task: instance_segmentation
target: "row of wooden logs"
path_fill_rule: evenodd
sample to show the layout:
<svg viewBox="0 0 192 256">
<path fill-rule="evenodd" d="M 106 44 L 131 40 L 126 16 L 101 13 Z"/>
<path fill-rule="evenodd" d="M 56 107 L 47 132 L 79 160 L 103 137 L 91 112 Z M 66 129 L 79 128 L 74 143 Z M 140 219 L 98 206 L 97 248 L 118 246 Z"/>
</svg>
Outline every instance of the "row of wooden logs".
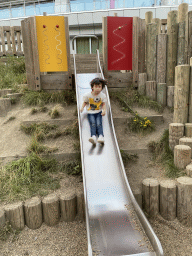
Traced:
<svg viewBox="0 0 192 256">
<path fill-rule="evenodd" d="M 179 168 L 184 169 L 189 165 L 191 164 L 192 148 L 192 123 L 186 123 L 185 125 L 181 123 L 172 123 L 170 124 L 169 125 L 169 146 L 174 153 L 174 162 L 175 166 Z M 191 177 L 192 173 L 190 173 Z M 186 137 L 183 136 L 185 135 Z"/>
<path fill-rule="evenodd" d="M 159 182 L 157 179 L 150 178 L 143 180 L 142 185 L 143 207 L 145 211 L 150 217 L 155 217 L 159 212 L 163 218 L 167 220 L 172 221 L 176 218 L 183 224 L 188 226 L 192 226 L 192 178 L 184 176 L 185 177 L 180 177 L 176 180 L 163 180 Z"/>
<path fill-rule="evenodd" d="M 173 107 L 174 105 L 174 86 L 167 86 L 167 84 L 154 81 L 147 81 L 147 74 L 145 73 L 141 73 L 139 74 L 138 83 L 138 91 L 140 95 L 145 95 L 150 98 L 154 101 L 156 101 L 162 105 L 164 106 Z"/>
<path fill-rule="evenodd" d="M 0 209 L 0 229 L 5 225 L 6 221 L 10 221 L 9 222 L 13 228 L 22 230 L 26 224 L 28 228 L 33 229 L 37 229 L 41 226 L 43 221 L 49 226 L 54 226 L 60 221 L 70 222 L 75 220 L 77 213 L 80 219 L 85 220 L 85 212 L 84 197 L 83 193 L 70 193 L 66 194 L 64 193 L 59 196 L 52 194 L 48 195 L 41 200 L 39 197 L 34 197 L 23 202 L 19 202 L 7 205 L 4 208 Z"/>
</svg>

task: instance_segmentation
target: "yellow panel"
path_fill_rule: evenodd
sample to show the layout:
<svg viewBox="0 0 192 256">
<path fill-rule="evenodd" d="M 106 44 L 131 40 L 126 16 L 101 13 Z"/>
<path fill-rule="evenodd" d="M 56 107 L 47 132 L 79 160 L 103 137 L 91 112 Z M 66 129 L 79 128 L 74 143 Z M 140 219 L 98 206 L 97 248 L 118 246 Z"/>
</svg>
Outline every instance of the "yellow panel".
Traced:
<svg viewBox="0 0 192 256">
<path fill-rule="evenodd" d="M 66 40 L 65 33 L 65 24 L 64 17 L 60 16 L 36 16 L 36 26 L 37 34 L 38 48 L 39 56 L 40 72 L 57 72 L 68 71 L 67 58 Z"/>
</svg>

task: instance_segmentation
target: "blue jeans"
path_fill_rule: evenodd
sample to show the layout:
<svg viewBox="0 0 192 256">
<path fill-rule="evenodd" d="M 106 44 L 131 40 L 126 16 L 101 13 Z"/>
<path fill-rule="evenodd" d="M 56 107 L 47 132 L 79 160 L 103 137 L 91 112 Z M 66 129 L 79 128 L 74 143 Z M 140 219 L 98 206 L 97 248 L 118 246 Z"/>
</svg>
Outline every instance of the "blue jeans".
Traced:
<svg viewBox="0 0 192 256">
<path fill-rule="evenodd" d="M 97 133 L 98 137 L 100 135 L 104 136 L 103 131 L 102 120 L 102 116 L 100 111 L 99 113 L 93 114 L 88 114 L 88 118 L 90 126 L 91 134 L 91 136 L 95 135 L 95 137 Z"/>
</svg>

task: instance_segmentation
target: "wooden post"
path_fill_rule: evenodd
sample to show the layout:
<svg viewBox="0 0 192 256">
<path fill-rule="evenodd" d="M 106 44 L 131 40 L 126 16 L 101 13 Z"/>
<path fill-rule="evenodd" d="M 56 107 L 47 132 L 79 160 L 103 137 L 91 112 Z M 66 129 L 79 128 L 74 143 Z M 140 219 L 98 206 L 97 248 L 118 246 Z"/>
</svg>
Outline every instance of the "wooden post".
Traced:
<svg viewBox="0 0 192 256">
<path fill-rule="evenodd" d="M 60 195 L 60 199 L 61 217 L 61 221 L 69 222 L 74 220 L 76 216 L 77 212 L 77 199 L 76 194 L 73 193 L 68 195 L 64 194 L 62 194 Z"/>
<path fill-rule="evenodd" d="M 146 96 L 150 98 L 155 101 L 157 100 L 157 88 L 156 81 L 146 81 Z"/>
<path fill-rule="evenodd" d="M 176 182 L 172 180 L 163 180 L 161 181 L 160 182 L 160 213 L 163 218 L 170 221 L 174 220 L 176 217 Z"/>
<path fill-rule="evenodd" d="M 138 71 L 139 73 L 143 73 L 146 72 L 145 59 L 145 20 L 143 19 L 139 19 L 139 31 L 138 48 Z"/>
<path fill-rule="evenodd" d="M 4 208 L 7 220 L 8 220 L 13 228 L 18 229 L 23 229 L 25 225 L 24 220 L 24 218 L 23 203 L 21 202 L 17 203 L 11 204 L 10 205 L 6 205 L 5 208 Z"/>
<path fill-rule="evenodd" d="M 167 100 L 167 88 L 166 83 L 157 83 L 157 102 L 164 106 L 166 106 Z"/>
<path fill-rule="evenodd" d="M 103 61 L 104 75 L 107 80 L 108 76 L 108 50 L 107 43 L 108 41 L 107 37 L 108 39 L 107 28 L 107 17 L 102 17 L 102 30 L 103 46 Z"/>
<path fill-rule="evenodd" d="M 13 54 L 16 55 L 16 49 L 15 36 L 15 31 L 14 27 L 11 27 L 10 29 L 11 33 L 12 47 Z"/>
<path fill-rule="evenodd" d="M 134 87 L 138 87 L 138 47 L 139 31 L 139 17 L 133 17 L 133 45 L 132 60 L 132 64 L 133 80 L 133 85 Z"/>
<path fill-rule="evenodd" d="M 160 34 L 161 34 L 161 20 L 158 18 L 153 18 L 151 23 L 156 23 L 157 25 L 157 35 Z"/>
<path fill-rule="evenodd" d="M 166 65 L 166 61 L 167 53 L 166 55 L 167 49 L 167 34 L 160 34 L 158 35 L 157 36 L 157 72 L 157 83 L 166 83 L 166 69 L 167 71 Z"/>
<path fill-rule="evenodd" d="M 188 22 L 189 28 L 188 33 L 189 31 L 188 38 L 188 57 L 190 62 L 190 58 L 192 57 L 192 11 L 189 11 L 188 14 Z"/>
<path fill-rule="evenodd" d="M 169 125 L 169 146 L 172 150 L 173 151 L 175 146 L 178 145 L 179 145 L 179 139 L 183 137 L 184 135 L 184 125 L 181 123 L 172 123 L 170 124 Z"/>
<path fill-rule="evenodd" d="M 6 55 L 5 43 L 4 28 L 5 27 L 0 27 L 0 34 L 1 40 L 2 50 L 0 56 Z"/>
<path fill-rule="evenodd" d="M 13 55 L 13 54 L 11 46 L 11 37 L 10 30 L 10 26 L 6 26 L 5 28 L 4 26 L 5 34 L 6 32 L 7 44 L 8 50 L 6 51 L 6 55 Z"/>
<path fill-rule="evenodd" d="M 159 212 L 159 183 L 157 179 L 150 178 L 146 178 L 148 179 L 143 180 L 142 185 L 143 204 L 143 208 L 147 213 L 148 214 L 152 217 L 156 216 Z"/>
<path fill-rule="evenodd" d="M 53 226 L 57 224 L 59 222 L 60 218 L 59 197 L 58 199 L 57 195 L 52 194 L 47 196 L 42 200 L 43 212 L 43 218 L 45 223 L 49 226 Z"/>
<path fill-rule="evenodd" d="M 177 186 L 178 190 L 177 195 L 177 217 L 179 221 L 183 224 L 188 226 L 192 226 L 192 178 L 188 177 L 179 177 L 177 180 Z"/>
<path fill-rule="evenodd" d="M 190 147 L 192 150 L 192 138 L 188 137 L 182 137 L 184 138 L 180 138 L 179 141 L 179 145 L 186 145 Z"/>
<path fill-rule="evenodd" d="M 156 81 L 156 63 L 157 45 L 157 24 L 155 23 L 151 23 L 147 25 L 147 41 L 146 39 L 147 47 L 146 61 L 147 75 L 147 80 L 150 81 Z"/>
<path fill-rule="evenodd" d="M 145 15 L 145 66 L 146 68 L 146 64 L 147 58 L 146 60 L 147 56 L 147 25 L 150 23 L 152 23 L 153 13 L 154 12 L 148 11 L 150 12 L 146 12 Z"/>
<path fill-rule="evenodd" d="M 185 53 L 186 55 L 185 48 L 185 27 L 186 25 L 184 21 L 183 22 L 179 22 L 178 35 L 178 48 L 177 61 L 177 65 L 180 65 L 185 64 L 186 60 L 186 58 Z"/>
<path fill-rule="evenodd" d="M 72 88 L 72 74 L 70 60 L 70 45 L 69 32 L 68 17 L 65 16 L 64 18 L 65 24 L 65 29 L 66 45 L 67 57 L 68 73 L 68 85 L 71 90 Z"/>
<path fill-rule="evenodd" d="M 16 31 L 17 41 L 17 54 L 18 56 L 22 56 L 23 54 L 23 52 L 21 50 L 21 31 L 16 30 L 18 31 Z"/>
<path fill-rule="evenodd" d="M 190 58 L 190 75 L 189 90 L 189 105 L 188 114 L 189 112 L 188 117 L 188 122 L 191 123 L 192 123 L 192 58 Z"/>
<path fill-rule="evenodd" d="M 190 70 L 190 66 L 188 65 L 179 65 L 181 66 L 176 66 L 175 71 L 175 81 L 174 100 L 174 109 L 173 122 L 176 123 L 187 123 L 188 117 L 188 112 L 189 92 L 189 84 Z"/>
<path fill-rule="evenodd" d="M 38 47 L 37 36 L 36 23 L 36 19 L 35 17 L 32 17 L 28 18 L 30 22 L 31 36 L 32 45 L 33 57 L 33 61 L 35 76 L 35 82 L 36 90 L 41 90 L 40 72 L 39 60 Z"/>
<path fill-rule="evenodd" d="M 35 79 L 35 74 L 33 60 L 33 54 L 31 36 L 30 21 L 29 19 L 25 19 L 21 21 L 21 27 L 23 38 L 23 47 L 25 59 L 25 64 L 27 77 L 27 81 L 28 85 L 31 90 L 35 90 L 36 86 Z"/>
<path fill-rule="evenodd" d="M 4 227 L 5 225 L 5 213 L 3 209 L 0 209 L 0 229 Z"/>
<path fill-rule="evenodd" d="M 184 22 L 185 23 L 184 28 L 185 26 L 185 41 L 184 58 L 184 64 L 189 64 L 188 53 L 188 5 L 187 3 L 183 3 L 179 5 L 178 10 L 178 23 Z"/>
<path fill-rule="evenodd" d="M 139 74 L 138 87 L 138 91 L 140 95 L 145 95 L 146 93 L 146 88 L 147 74 L 145 73 L 141 73 Z"/>
<path fill-rule="evenodd" d="M 174 92 L 175 86 L 167 86 L 167 106 L 170 107 L 174 107 Z"/>
<path fill-rule="evenodd" d="M 185 136 L 188 137 L 192 137 L 192 123 L 185 123 Z"/>
<path fill-rule="evenodd" d="M 177 11 L 171 11 L 168 13 L 167 20 L 167 32 L 168 36 L 167 53 L 167 78 L 166 80 L 167 86 L 174 86 L 175 76 L 175 67 L 177 63 L 177 47 L 178 37 L 177 39 L 178 33 L 178 26 Z"/>
<path fill-rule="evenodd" d="M 186 172 L 187 176 L 192 177 L 192 165 L 190 162 L 190 164 L 186 166 Z"/>
<path fill-rule="evenodd" d="M 85 222 L 85 208 L 84 193 L 82 192 L 78 192 L 77 195 L 77 213 L 80 219 L 84 220 Z"/>
<path fill-rule="evenodd" d="M 185 168 L 191 161 L 191 148 L 189 146 L 185 145 L 176 145 L 174 149 L 174 163 L 176 167 L 183 169 L 185 169 Z"/>
<path fill-rule="evenodd" d="M 38 229 L 42 224 L 42 208 L 41 201 L 38 197 L 34 197 L 30 199 L 25 201 L 24 208 L 25 212 L 25 216 L 26 224 L 30 229 Z"/>
</svg>

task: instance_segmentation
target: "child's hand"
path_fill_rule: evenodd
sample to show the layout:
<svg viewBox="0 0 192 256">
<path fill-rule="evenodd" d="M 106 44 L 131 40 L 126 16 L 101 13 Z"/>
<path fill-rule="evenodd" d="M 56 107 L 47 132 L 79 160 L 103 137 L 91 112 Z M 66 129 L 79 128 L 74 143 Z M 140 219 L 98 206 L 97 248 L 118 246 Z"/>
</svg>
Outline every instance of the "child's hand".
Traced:
<svg viewBox="0 0 192 256">
<path fill-rule="evenodd" d="M 105 109 L 104 111 L 103 109 L 101 114 L 103 117 L 106 113 Z"/>
<path fill-rule="evenodd" d="M 81 107 L 80 112 L 82 113 L 84 109 L 84 107 Z"/>
</svg>

